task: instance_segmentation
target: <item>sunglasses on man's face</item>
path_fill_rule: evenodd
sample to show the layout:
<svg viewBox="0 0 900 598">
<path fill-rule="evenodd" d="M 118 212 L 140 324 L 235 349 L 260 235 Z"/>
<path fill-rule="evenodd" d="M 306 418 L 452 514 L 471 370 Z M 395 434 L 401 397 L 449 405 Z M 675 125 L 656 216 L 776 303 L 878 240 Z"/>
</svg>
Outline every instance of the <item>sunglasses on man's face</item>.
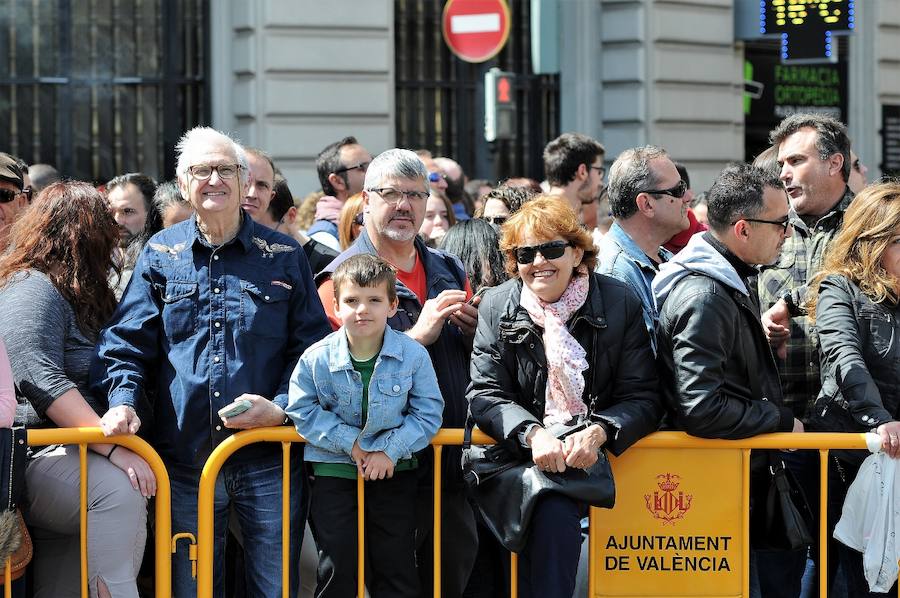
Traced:
<svg viewBox="0 0 900 598">
<path fill-rule="evenodd" d="M 533 246 L 519 247 L 514 250 L 515 257 L 517 262 L 524 265 L 533 263 L 538 252 L 547 260 L 557 259 L 563 256 L 567 247 L 574 246 L 570 241 L 557 240 L 542 244 Z"/>
<path fill-rule="evenodd" d="M 640 192 L 652 195 L 668 195 L 672 197 L 680 199 L 684 196 L 687 190 L 687 185 L 684 180 L 680 180 L 676 185 L 668 189 L 652 190 L 645 190 Z"/>
<path fill-rule="evenodd" d="M 27 201 L 31 202 L 32 190 L 29 186 L 18 192 L 8 189 L 0 189 L 0 204 L 4 204 L 12 202 L 17 197 L 20 195 L 25 195 Z"/>
<path fill-rule="evenodd" d="M 483 216 L 482 219 L 498 227 L 503 225 L 507 220 L 509 216 Z"/>
</svg>

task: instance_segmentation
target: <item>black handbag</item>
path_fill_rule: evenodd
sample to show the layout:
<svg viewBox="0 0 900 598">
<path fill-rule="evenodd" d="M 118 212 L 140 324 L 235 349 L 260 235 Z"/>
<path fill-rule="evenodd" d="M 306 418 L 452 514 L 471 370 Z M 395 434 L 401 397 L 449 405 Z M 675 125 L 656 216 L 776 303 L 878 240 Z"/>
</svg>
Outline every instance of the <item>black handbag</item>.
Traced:
<svg viewBox="0 0 900 598">
<path fill-rule="evenodd" d="M 529 450 L 511 446 L 513 439 L 489 446 L 471 445 L 474 423 L 470 416 L 465 428 L 462 459 L 463 475 L 472 501 L 481 514 L 486 525 L 504 547 L 512 552 L 520 552 L 527 542 L 530 520 L 538 498 L 544 494 L 555 492 L 594 507 L 611 508 L 615 502 L 615 483 L 605 450 L 598 449 L 598 460 L 588 469 L 567 468 L 563 473 L 543 472 L 533 463 Z M 572 426 L 548 428 L 548 432 L 561 439 L 591 425 L 588 420 Z"/>
<path fill-rule="evenodd" d="M 814 539 L 810 531 L 813 527 L 814 518 L 804 492 L 791 471 L 787 468 L 775 452 L 768 451 L 769 465 L 764 474 L 755 476 L 752 486 L 753 500 L 750 520 L 751 532 L 751 547 L 762 550 L 797 550 L 811 545 Z"/>
</svg>

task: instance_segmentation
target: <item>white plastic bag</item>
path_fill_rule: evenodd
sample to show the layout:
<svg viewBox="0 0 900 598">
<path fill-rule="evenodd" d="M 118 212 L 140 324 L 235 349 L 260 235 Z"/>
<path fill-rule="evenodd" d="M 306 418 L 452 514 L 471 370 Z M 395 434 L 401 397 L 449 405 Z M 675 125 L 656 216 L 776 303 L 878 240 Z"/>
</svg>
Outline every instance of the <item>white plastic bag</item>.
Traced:
<svg viewBox="0 0 900 598">
<path fill-rule="evenodd" d="M 866 457 L 848 491 L 840 519 L 834 530 L 834 537 L 845 545 L 862 553 L 864 573 L 871 592 L 888 592 L 897 579 L 900 548 L 895 536 L 896 521 L 900 514 L 900 471 L 897 467 L 897 460 L 889 458 L 885 453 L 880 452 Z"/>
</svg>

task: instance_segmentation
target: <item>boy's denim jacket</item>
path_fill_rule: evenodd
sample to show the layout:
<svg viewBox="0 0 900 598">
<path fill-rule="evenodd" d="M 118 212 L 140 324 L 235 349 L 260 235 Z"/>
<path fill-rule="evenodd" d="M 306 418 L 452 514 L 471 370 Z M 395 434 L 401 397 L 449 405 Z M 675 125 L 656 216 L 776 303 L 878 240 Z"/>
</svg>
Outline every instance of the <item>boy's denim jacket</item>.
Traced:
<svg viewBox="0 0 900 598">
<path fill-rule="evenodd" d="M 369 387 L 367 420 L 362 427 L 362 377 L 352 366 L 347 338 L 342 328 L 312 346 L 302 355 L 291 377 L 287 413 L 294 423 L 298 432 L 306 439 L 305 460 L 311 462 L 343 463 L 352 464 L 351 453 L 354 443 L 358 440 L 360 448 L 369 452 L 382 451 L 395 463 L 426 447 L 441 425 L 444 404 L 429 354 L 424 347 L 406 335 L 386 327 L 381 351 L 377 359 Z"/>
</svg>

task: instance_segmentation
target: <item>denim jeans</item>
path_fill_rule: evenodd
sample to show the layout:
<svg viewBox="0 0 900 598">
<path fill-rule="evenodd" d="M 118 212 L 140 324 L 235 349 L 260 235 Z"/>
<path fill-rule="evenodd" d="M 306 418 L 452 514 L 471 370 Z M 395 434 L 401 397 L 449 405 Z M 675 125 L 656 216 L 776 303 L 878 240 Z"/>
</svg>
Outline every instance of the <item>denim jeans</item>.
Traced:
<svg viewBox="0 0 900 598">
<path fill-rule="evenodd" d="M 224 597 L 224 558 L 229 509 L 233 509 L 239 521 L 244 541 L 246 587 L 248 595 L 263 598 L 280 598 L 282 594 L 281 548 L 282 544 L 282 460 L 280 451 L 268 453 L 258 451 L 252 460 L 238 458 L 239 453 L 223 465 L 216 482 L 214 504 L 214 538 L 213 597 Z M 196 535 L 198 522 L 198 493 L 200 469 L 167 462 L 172 491 L 172 533 L 189 531 Z M 304 497 L 302 493 L 302 462 L 299 450 L 294 450 L 291 461 L 290 516 L 289 595 L 295 596 L 298 585 L 297 566 L 305 522 Z M 180 543 L 173 560 L 172 578 L 174 598 L 194 598 L 197 592 L 196 580 L 192 576 L 187 547 Z"/>
</svg>

